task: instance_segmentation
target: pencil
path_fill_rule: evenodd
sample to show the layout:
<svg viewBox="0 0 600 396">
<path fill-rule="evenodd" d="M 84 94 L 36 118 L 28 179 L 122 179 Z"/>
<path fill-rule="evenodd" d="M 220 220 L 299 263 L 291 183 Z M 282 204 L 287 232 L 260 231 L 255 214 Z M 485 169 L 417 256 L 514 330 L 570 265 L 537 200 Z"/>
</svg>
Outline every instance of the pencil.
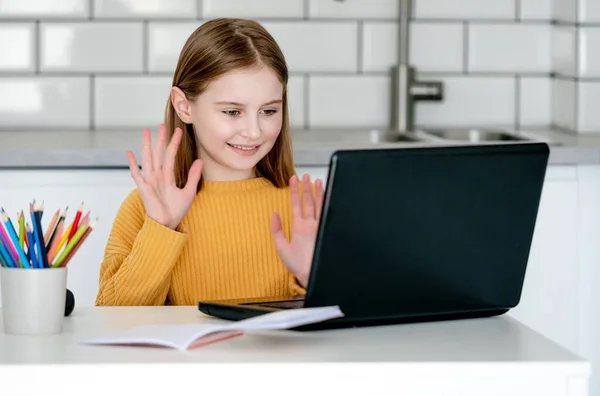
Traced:
<svg viewBox="0 0 600 396">
<path fill-rule="evenodd" d="M 89 227 L 85 225 L 81 225 L 71 240 L 67 244 L 65 248 L 62 252 L 60 256 L 58 256 L 52 265 L 52 267 L 56 267 L 60 266 L 67 256 L 71 252 L 82 236 Z"/>
<path fill-rule="evenodd" d="M 18 215 L 19 223 L 19 243 L 22 249 L 26 248 L 25 247 L 25 234 L 24 219 L 24 215 L 22 210 Z"/>
<path fill-rule="evenodd" d="M 31 261 L 31 267 L 34 268 L 40 268 L 36 258 L 36 255 L 34 247 L 35 245 L 32 228 L 31 227 L 27 221 L 26 228 L 27 238 L 29 242 L 28 243 L 30 248 L 28 250 L 28 254 Z"/>
<path fill-rule="evenodd" d="M 58 244 L 57 249 L 56 247 L 56 252 L 60 251 L 65 243 L 66 243 L 67 239 L 73 224 L 71 223 L 67 228 L 65 232 L 62 235 Z"/>
<path fill-rule="evenodd" d="M 7 227 L 5 228 L 1 223 L 0 225 L 0 240 L 5 246 L 5 247 L 8 251 L 12 260 L 10 261 L 18 261 L 18 254 L 15 247 L 12 242 L 11 239 L 7 233 Z"/>
<path fill-rule="evenodd" d="M 0 253 L 0 265 L 3 267 L 10 267 L 6 261 L 3 255 L 3 254 Z"/>
<path fill-rule="evenodd" d="M 58 219 L 60 211 L 60 209 L 57 209 L 53 216 L 44 236 L 44 242 L 45 246 L 48 246 L 48 243 L 51 236 L 55 229 Z"/>
<path fill-rule="evenodd" d="M 53 245 L 55 246 L 58 242 L 60 233 L 62 232 L 62 225 L 64 222 L 68 210 L 68 206 L 67 206 L 59 218 L 55 225 L 49 238 L 46 242 L 46 251 L 48 254 L 50 249 Z"/>
<path fill-rule="evenodd" d="M 36 204 L 34 203 L 31 209 L 31 217 L 33 229 L 33 237 L 37 253 L 37 262 L 39 268 L 45 268 L 45 262 L 44 257 L 45 255 L 45 251 L 43 251 L 43 237 L 41 234 L 41 227 L 39 223 L 39 217 L 38 208 Z"/>
<path fill-rule="evenodd" d="M 18 259 L 16 261 L 17 265 L 21 261 L 21 267 L 29 268 L 29 261 L 19 243 L 19 238 L 18 238 L 10 220 L 4 209 L 1 209 L 2 220 L 6 226 L 8 233 L 11 238 L 18 255 Z"/>
<path fill-rule="evenodd" d="M 2 258 L 7 267 L 14 267 L 13 262 L 13 260 L 8 251 L 5 247 L 3 243 L 0 243 L 0 256 L 2 256 Z"/>
<path fill-rule="evenodd" d="M 94 228 L 97 220 L 97 218 L 95 222 L 94 220 L 87 228 L 77 243 L 66 257 L 61 263 L 57 263 L 58 266 L 63 267 L 67 266 L 68 263 L 77 251 L 83 244 L 85 240 L 88 236 L 93 230 Z"/>
<path fill-rule="evenodd" d="M 67 241 L 70 242 L 73 237 L 78 230 L 79 221 L 82 213 L 84 203 L 82 202 L 76 213 L 75 217 L 73 221 L 72 225 Z"/>
<path fill-rule="evenodd" d="M 58 226 L 55 234 L 56 236 L 51 243 L 50 248 L 47 253 L 48 255 L 48 261 L 50 264 L 53 260 L 58 250 L 57 248 L 59 243 L 59 237 L 57 236 L 62 235 L 62 234 L 64 227 L 64 221 L 59 220 L 59 224 Z"/>
</svg>

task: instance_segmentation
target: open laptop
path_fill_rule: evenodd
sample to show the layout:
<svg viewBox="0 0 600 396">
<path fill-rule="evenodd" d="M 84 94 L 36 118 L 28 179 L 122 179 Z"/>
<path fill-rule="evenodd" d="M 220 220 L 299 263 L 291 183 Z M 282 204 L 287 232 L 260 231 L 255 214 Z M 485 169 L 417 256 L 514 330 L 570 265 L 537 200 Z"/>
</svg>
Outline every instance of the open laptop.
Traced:
<svg viewBox="0 0 600 396">
<path fill-rule="evenodd" d="M 549 156 L 549 146 L 544 142 L 453 146 L 426 146 L 384 149 L 340 150 L 332 155 L 311 271 L 305 296 L 255 298 L 199 302 L 198 309 L 205 314 L 229 320 L 238 320 L 282 309 L 339 305 L 345 316 L 297 329 L 301 330 L 484 317 L 504 314 L 519 303 Z"/>
</svg>

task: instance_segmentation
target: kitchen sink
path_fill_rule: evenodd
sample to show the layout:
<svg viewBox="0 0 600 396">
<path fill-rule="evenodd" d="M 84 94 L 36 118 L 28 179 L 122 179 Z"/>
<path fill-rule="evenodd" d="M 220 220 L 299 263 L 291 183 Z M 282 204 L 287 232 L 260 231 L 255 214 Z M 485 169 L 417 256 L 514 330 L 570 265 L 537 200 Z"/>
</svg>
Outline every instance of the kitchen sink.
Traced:
<svg viewBox="0 0 600 396">
<path fill-rule="evenodd" d="M 484 142 L 497 142 L 520 141 L 529 141 L 530 139 L 516 134 L 500 130 L 487 130 L 474 128 L 472 129 L 463 129 L 423 130 L 424 134 L 429 134 L 441 139 L 453 141 L 464 141 L 473 143 Z"/>
</svg>

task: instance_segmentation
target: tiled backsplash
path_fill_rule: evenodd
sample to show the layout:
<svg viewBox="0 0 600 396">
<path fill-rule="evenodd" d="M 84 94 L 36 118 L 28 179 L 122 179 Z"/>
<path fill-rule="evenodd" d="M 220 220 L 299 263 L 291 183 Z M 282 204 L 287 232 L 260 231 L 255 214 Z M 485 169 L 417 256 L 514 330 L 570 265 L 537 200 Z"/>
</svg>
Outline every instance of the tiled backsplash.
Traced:
<svg viewBox="0 0 600 396">
<path fill-rule="evenodd" d="M 135 129 L 160 123 L 177 57 L 186 38 L 204 20 L 223 15 L 259 19 L 281 45 L 291 70 L 290 100 L 292 124 L 297 128 L 346 127 L 386 127 L 390 118 L 390 69 L 397 61 L 397 27 L 399 0 L 251 0 L 202 0 L 0 0 L 0 129 Z M 410 45 L 410 60 L 422 79 L 444 81 L 444 101 L 418 103 L 415 122 L 422 126 L 485 126 L 534 127 L 555 124 L 570 130 L 600 131 L 600 114 L 594 107 L 600 96 L 600 82 L 579 79 L 600 78 L 600 27 L 579 28 L 573 23 L 600 21 L 600 0 L 583 0 L 577 9 L 575 0 L 543 0 L 414 0 Z M 563 22 L 557 27 L 551 23 L 553 9 Z M 553 67 L 561 76 L 551 79 Z"/>
</svg>

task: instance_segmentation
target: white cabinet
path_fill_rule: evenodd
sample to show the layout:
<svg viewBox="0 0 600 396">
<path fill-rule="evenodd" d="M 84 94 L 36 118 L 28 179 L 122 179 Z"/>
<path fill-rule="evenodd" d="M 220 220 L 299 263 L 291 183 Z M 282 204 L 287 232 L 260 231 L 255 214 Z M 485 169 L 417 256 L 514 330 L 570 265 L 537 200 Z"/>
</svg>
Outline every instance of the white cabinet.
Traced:
<svg viewBox="0 0 600 396">
<path fill-rule="evenodd" d="M 578 350 L 579 312 L 579 299 L 578 238 L 578 183 L 576 166 L 556 166 L 549 167 L 542 194 L 521 300 L 518 306 L 508 314 L 572 351 Z"/>
</svg>

